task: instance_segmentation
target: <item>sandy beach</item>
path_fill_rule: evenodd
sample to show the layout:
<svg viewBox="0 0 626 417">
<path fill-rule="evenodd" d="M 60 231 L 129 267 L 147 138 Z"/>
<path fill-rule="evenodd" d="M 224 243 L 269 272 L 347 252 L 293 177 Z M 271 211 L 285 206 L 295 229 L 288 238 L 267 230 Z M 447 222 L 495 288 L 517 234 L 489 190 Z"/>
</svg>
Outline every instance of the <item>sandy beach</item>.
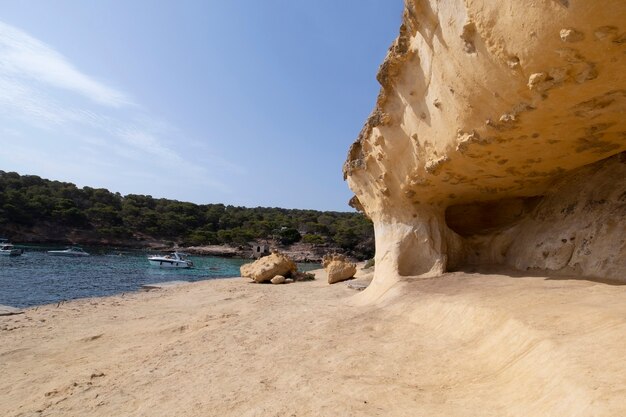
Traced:
<svg viewBox="0 0 626 417">
<path fill-rule="evenodd" d="M 0 25 L 0 305 L 0 354 L 0 417 L 626 417 L 626 16 L 626 0 L 463 1 L 411 0 L 354 2 L 110 1 L 4 1 Z"/>
<path fill-rule="evenodd" d="M 489 273 L 450 273 L 434 279 L 405 280 L 390 290 L 375 304 L 359 305 L 359 293 L 343 283 L 329 286 L 319 271 L 317 280 L 276 286 L 253 284 L 241 278 L 206 281 L 163 290 L 71 302 L 28 309 L 21 315 L 0 317 L 0 416 L 501 416 L 617 416 L 626 414 L 626 286 L 588 281 Z"/>
</svg>

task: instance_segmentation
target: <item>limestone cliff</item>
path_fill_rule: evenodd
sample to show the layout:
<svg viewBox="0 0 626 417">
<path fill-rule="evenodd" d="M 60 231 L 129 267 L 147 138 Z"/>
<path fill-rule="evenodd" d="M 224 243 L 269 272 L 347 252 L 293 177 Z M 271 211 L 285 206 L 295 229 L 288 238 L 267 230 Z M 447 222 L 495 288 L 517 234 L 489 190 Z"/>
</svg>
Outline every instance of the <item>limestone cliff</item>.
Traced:
<svg viewBox="0 0 626 417">
<path fill-rule="evenodd" d="M 382 86 L 375 108 L 349 153 L 343 172 L 357 199 L 352 205 L 360 207 L 376 224 L 376 285 L 402 276 L 435 275 L 470 264 L 501 263 L 520 269 L 536 268 L 626 281 L 626 157 L 626 120 L 623 113 L 626 108 L 626 2 L 611 0 L 600 3 L 583 0 L 543 0 L 534 2 L 470 0 L 406 0 L 400 34 L 390 49 L 377 77 Z"/>
</svg>

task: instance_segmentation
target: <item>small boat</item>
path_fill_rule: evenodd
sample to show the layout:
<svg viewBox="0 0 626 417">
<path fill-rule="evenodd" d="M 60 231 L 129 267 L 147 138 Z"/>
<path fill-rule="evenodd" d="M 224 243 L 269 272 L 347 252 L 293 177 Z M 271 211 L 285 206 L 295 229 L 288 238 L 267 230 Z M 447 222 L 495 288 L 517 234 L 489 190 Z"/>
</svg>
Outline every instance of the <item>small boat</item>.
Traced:
<svg viewBox="0 0 626 417">
<path fill-rule="evenodd" d="M 23 254 L 23 250 L 15 248 L 13 244 L 9 243 L 7 239 L 0 239 L 0 256 L 19 256 Z"/>
<path fill-rule="evenodd" d="M 77 257 L 81 257 L 90 256 L 90 254 L 86 252 L 81 248 L 77 246 L 73 246 L 68 248 L 64 250 L 55 250 L 47 251 L 48 255 L 58 256 Z"/>
<path fill-rule="evenodd" d="M 150 265 L 157 266 L 164 268 L 189 268 L 193 267 L 193 262 L 187 259 L 188 255 L 180 252 L 174 252 L 168 255 L 162 256 L 157 255 L 148 257 Z"/>
</svg>

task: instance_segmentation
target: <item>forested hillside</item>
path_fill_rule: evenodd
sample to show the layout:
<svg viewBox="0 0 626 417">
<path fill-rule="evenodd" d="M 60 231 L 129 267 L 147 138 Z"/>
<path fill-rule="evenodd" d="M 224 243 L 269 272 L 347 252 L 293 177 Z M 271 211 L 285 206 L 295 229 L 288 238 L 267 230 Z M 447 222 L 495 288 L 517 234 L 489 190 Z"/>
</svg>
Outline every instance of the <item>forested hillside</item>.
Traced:
<svg viewBox="0 0 626 417">
<path fill-rule="evenodd" d="M 150 239 L 170 241 L 186 245 L 228 244 L 235 245 L 244 245 L 255 239 L 275 239 L 285 244 L 301 241 L 316 244 L 330 243 L 369 257 L 373 252 L 373 230 L 371 222 L 362 215 L 357 213 L 326 212 L 262 207 L 250 208 L 211 204 L 202 205 L 165 199 L 158 199 L 143 195 L 122 195 L 105 190 L 87 187 L 79 188 L 70 183 L 46 180 L 36 176 L 0 171 L 0 234 L 19 239 L 21 232 L 31 230 L 53 230 L 67 234 L 78 231 L 88 232 L 103 241 L 118 242 Z M 58 239 L 41 236 L 41 241 L 49 241 Z"/>
</svg>

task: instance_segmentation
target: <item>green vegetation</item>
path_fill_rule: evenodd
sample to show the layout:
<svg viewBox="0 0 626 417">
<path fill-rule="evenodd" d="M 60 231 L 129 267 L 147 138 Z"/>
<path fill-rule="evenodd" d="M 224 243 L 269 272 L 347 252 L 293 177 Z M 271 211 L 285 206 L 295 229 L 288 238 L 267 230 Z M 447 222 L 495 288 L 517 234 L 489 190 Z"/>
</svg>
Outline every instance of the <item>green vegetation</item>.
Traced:
<svg viewBox="0 0 626 417">
<path fill-rule="evenodd" d="M 300 241 L 306 243 L 336 245 L 362 258 L 371 257 L 373 253 L 373 230 L 371 222 L 359 213 L 324 212 L 309 210 L 293 210 L 277 208 L 248 208 L 219 204 L 202 205 L 141 195 L 129 195 L 125 196 L 102 189 L 86 187 L 79 189 L 74 184 L 47 180 L 40 177 L 0 171 L 0 234 L 12 235 L 11 230 L 50 229 L 72 231 L 78 230 L 92 233 L 102 240 L 114 241 L 137 240 L 150 238 L 160 240 L 175 241 L 185 245 L 200 245 L 217 244 L 244 245 L 255 239 L 274 239 L 285 245 Z"/>
<path fill-rule="evenodd" d="M 367 260 L 367 261 L 364 266 L 363 269 L 367 269 L 371 268 L 375 266 L 375 259 L 374 258 Z"/>
</svg>

